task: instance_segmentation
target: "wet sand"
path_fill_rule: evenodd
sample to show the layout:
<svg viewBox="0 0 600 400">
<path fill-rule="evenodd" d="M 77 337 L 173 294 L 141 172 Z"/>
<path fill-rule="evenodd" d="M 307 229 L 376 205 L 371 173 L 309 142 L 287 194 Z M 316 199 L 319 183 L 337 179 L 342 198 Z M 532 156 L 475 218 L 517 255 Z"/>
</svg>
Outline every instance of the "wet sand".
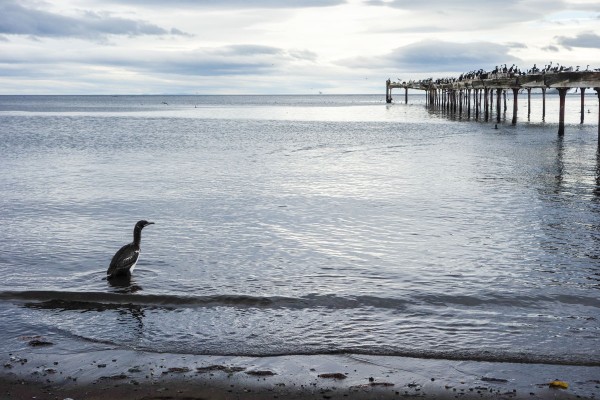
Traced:
<svg viewBox="0 0 600 400">
<path fill-rule="evenodd" d="M 567 399 L 600 397 L 600 367 L 573 366 L 456 361 L 361 355 L 325 355 L 261 357 L 210 356 L 147 353 L 112 349 L 74 354 L 70 354 L 47 345 L 3 355 L 0 377 L 0 399 L 98 399 L 117 398 L 140 399 L 394 399 L 398 398 L 473 399 L 489 398 L 500 399 Z M 552 388 L 548 383 L 558 379 L 568 384 L 568 389 Z"/>
</svg>

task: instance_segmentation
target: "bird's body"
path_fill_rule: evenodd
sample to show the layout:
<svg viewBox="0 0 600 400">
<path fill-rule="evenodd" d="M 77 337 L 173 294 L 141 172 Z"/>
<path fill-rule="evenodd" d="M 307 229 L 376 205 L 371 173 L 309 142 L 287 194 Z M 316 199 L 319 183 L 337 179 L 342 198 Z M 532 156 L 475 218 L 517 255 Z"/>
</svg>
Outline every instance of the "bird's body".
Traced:
<svg viewBox="0 0 600 400">
<path fill-rule="evenodd" d="M 133 242 L 125 245 L 119 249 L 113 257 L 107 272 L 107 278 L 110 279 L 116 276 L 125 275 L 129 275 L 134 269 L 138 261 L 140 252 L 141 232 L 144 227 L 154 223 L 143 220 L 136 222 L 133 234 L 134 238 Z"/>
</svg>

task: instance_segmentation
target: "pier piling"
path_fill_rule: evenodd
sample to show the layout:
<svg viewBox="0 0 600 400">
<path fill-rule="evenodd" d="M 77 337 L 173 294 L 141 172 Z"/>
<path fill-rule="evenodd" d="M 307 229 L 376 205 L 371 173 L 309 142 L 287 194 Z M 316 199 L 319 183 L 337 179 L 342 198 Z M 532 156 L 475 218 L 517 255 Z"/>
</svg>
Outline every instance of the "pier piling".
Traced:
<svg viewBox="0 0 600 400">
<path fill-rule="evenodd" d="M 488 93 L 489 89 L 485 87 L 484 92 L 484 98 L 485 116 L 485 122 L 488 122 L 489 118 L 489 110 Z"/>
<path fill-rule="evenodd" d="M 392 102 L 391 92 L 392 88 L 391 81 L 389 78 L 386 82 L 386 103 L 388 103 L 388 104 Z"/>
<path fill-rule="evenodd" d="M 501 122 L 501 101 L 502 89 L 497 89 L 496 92 L 496 110 L 497 114 L 496 116 L 496 120 L 498 123 Z"/>
<path fill-rule="evenodd" d="M 531 112 L 531 88 L 527 88 L 527 96 L 528 106 L 527 104 L 528 110 L 528 121 L 530 120 Z"/>
<path fill-rule="evenodd" d="M 467 118 L 470 118 L 471 112 L 471 89 L 467 89 Z"/>
<path fill-rule="evenodd" d="M 560 136 L 564 135 L 564 128 L 565 106 L 565 101 L 566 95 L 568 88 L 566 88 L 560 87 L 562 88 L 558 88 L 560 105 L 559 106 L 559 124 L 558 133 Z"/>
<path fill-rule="evenodd" d="M 518 101 L 518 94 L 519 88 L 512 88 L 513 94 L 513 108 L 512 125 L 516 125 L 517 121 Z"/>
<path fill-rule="evenodd" d="M 600 87 L 595 87 L 594 89 L 597 93 L 599 102 L 598 109 L 598 142 L 600 146 Z"/>
<path fill-rule="evenodd" d="M 585 89 L 587 88 L 582 87 L 581 89 L 580 87 L 581 99 L 580 120 L 580 124 L 583 124 L 584 122 L 584 115 L 585 115 L 584 111 L 585 106 L 584 103 L 584 99 Z"/>
<path fill-rule="evenodd" d="M 545 122 L 546 106 L 546 88 L 542 88 L 542 121 Z"/>
</svg>

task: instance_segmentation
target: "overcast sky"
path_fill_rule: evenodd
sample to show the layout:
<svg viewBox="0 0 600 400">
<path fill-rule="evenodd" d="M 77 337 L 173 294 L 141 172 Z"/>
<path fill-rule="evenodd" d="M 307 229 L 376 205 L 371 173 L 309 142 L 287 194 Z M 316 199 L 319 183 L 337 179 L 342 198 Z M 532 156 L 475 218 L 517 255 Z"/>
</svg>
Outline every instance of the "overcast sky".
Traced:
<svg viewBox="0 0 600 400">
<path fill-rule="evenodd" d="M 500 64 L 516 64 L 524 69 L 549 63 L 595 68 L 600 68 L 600 0 L 215 0 L 0 0 L 0 94 L 284 94 L 385 93 L 385 79 L 402 80 L 451 76 L 481 68 L 489 70 Z"/>
</svg>

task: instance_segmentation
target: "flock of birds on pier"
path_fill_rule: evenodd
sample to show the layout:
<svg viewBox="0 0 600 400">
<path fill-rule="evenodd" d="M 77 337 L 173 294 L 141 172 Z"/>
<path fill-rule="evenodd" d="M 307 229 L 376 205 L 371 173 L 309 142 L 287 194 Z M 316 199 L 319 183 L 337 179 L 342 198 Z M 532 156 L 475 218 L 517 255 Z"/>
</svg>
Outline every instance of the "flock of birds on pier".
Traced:
<svg viewBox="0 0 600 400">
<path fill-rule="evenodd" d="M 486 71 L 482 69 L 467 72 L 462 74 L 457 78 L 441 78 L 434 81 L 433 78 L 423 80 L 420 82 L 433 82 L 437 84 L 442 84 L 459 82 L 464 80 L 481 79 L 500 78 L 518 76 L 534 75 L 569 72 L 600 72 L 600 68 L 590 69 L 588 64 L 583 71 L 581 66 L 571 67 L 573 66 L 565 66 L 558 64 L 553 64 L 552 60 L 550 63 L 542 68 L 540 68 L 535 64 L 530 69 L 522 70 L 516 65 L 514 64 L 508 68 L 507 64 L 497 66 L 491 71 Z M 408 84 L 415 83 L 411 79 Z M 398 82 L 400 82 L 401 78 L 398 78 Z M 402 82 L 405 84 L 408 82 Z"/>
</svg>

